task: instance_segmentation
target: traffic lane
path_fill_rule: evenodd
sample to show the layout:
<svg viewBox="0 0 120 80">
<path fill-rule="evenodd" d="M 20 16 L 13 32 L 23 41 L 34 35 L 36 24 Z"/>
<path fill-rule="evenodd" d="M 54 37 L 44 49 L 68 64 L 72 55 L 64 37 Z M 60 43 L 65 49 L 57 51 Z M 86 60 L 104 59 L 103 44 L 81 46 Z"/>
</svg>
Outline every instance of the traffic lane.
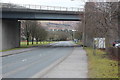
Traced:
<svg viewBox="0 0 120 80">
<path fill-rule="evenodd" d="M 18 56 L 11 58 L 11 56 L 8 56 L 7 59 L 4 59 L 3 57 L 3 64 L 2 62 L 3 65 L 7 63 L 10 63 L 14 61 L 15 64 L 17 61 L 25 61 L 26 59 L 24 58 L 28 57 L 33 56 L 35 55 L 33 54 L 39 55 L 37 50 L 33 50 L 35 51 L 33 52 L 34 54 L 28 52 L 25 52 L 29 54 L 27 54 Z M 62 45 L 61 46 L 70 44 L 74 44 L 70 41 L 59 41 L 61 42 L 57 42 L 52 45 L 60 45 L 58 46 Z M 45 48 L 41 49 L 43 52 L 44 50 L 49 52 L 49 50 L 45 50 Z M 39 54 L 42 55 L 42 54 L 43 53 Z M 14 59 L 17 58 L 17 60 Z M 13 54 L 12 56 L 14 56 Z M 49 47 L 49 49 L 50 49 L 50 48 Z M 52 48 L 52 50 L 53 50 L 53 49 Z M 36 54 L 36 53 L 37 53 L 38 54 Z M 11 65 L 12 65 L 12 64 L 11 63 Z"/>
<path fill-rule="evenodd" d="M 50 51 L 56 49 L 54 48 L 38 48 L 38 49 L 26 52 L 23 52 L 21 53 L 8 56 L 2 57 L 2 61 L 4 61 L 2 63 L 3 65 L 8 63 L 20 61 L 26 58 L 34 57 L 34 56 L 42 54 L 40 55 L 43 55 L 43 52 L 46 51 L 46 53 L 44 53 L 44 55 L 48 53 Z M 47 51 L 48 51 L 48 52 L 47 53 Z M 33 53 L 34 53 L 34 54 L 33 55 Z M 24 54 L 24 55 L 23 56 L 23 54 Z"/>
<path fill-rule="evenodd" d="M 28 64 L 32 62 L 33 61 L 37 60 L 37 56 L 39 58 L 43 57 L 47 56 L 46 57 L 52 54 L 48 54 L 51 53 L 53 51 L 55 51 L 55 48 L 43 48 L 41 49 L 40 47 L 40 49 L 27 52 L 25 52 L 18 54 L 13 55 L 5 57 L 2 58 L 3 68 L 3 73 L 5 73 L 15 69 L 26 64 Z"/>
<path fill-rule="evenodd" d="M 75 46 L 76 44 L 72 41 L 61 41 L 57 42 L 49 45 L 54 46 L 64 46 L 62 47 L 67 46 Z"/>
<path fill-rule="evenodd" d="M 41 50 L 36 50 L 39 52 L 37 53 L 33 52 L 35 51 L 29 51 L 31 52 L 27 53 L 26 52 L 21 54 L 17 54 L 13 56 L 11 56 L 12 61 L 13 60 L 12 58 L 16 59 L 12 62 L 10 61 L 10 63 L 9 62 L 9 60 L 7 64 L 13 64 L 12 65 L 8 65 L 10 66 L 4 68 L 5 64 L 3 66 L 3 76 L 6 78 L 28 78 L 37 73 L 54 62 L 58 59 L 71 53 L 73 49 L 74 48 L 50 48 L 50 49 L 48 48 L 49 51 L 48 52 L 46 48 L 44 51 L 40 49 Z M 26 56 L 28 57 L 24 57 L 24 61 L 18 60 L 16 60 L 18 59 L 13 57 L 18 57 L 19 55 L 19 57 L 25 55 L 30 54 L 28 53 L 32 53 L 33 54 Z M 43 54 L 47 54 L 43 56 L 38 56 L 42 53 Z M 3 63 L 5 59 L 6 58 L 7 60 L 7 57 L 5 57 L 4 58 Z M 15 63 L 13 62 L 18 61 Z M 10 56 L 9 59 L 10 60 Z"/>
</svg>

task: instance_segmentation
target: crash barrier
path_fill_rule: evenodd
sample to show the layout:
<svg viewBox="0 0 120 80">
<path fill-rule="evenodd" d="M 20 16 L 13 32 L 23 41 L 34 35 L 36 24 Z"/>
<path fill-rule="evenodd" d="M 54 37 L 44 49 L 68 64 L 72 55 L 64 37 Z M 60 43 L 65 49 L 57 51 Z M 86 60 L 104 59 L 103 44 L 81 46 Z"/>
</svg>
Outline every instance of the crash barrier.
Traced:
<svg viewBox="0 0 120 80">
<path fill-rule="evenodd" d="M 116 59 L 120 60 L 120 48 L 117 48 L 111 47 L 109 48 L 108 49 L 108 53 L 111 57 L 115 57 Z"/>
</svg>

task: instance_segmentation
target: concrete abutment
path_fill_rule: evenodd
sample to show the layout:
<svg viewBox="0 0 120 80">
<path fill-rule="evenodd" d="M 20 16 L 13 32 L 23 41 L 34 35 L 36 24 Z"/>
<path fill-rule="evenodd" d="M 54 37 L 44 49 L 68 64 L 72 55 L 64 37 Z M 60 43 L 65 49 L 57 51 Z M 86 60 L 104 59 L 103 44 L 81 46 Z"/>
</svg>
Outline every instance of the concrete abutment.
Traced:
<svg viewBox="0 0 120 80">
<path fill-rule="evenodd" d="M 17 20 L 11 20 L 3 19 L 2 22 L 2 32 L 1 30 L 2 36 L 2 50 L 10 49 L 13 48 L 20 47 L 20 22 Z"/>
</svg>

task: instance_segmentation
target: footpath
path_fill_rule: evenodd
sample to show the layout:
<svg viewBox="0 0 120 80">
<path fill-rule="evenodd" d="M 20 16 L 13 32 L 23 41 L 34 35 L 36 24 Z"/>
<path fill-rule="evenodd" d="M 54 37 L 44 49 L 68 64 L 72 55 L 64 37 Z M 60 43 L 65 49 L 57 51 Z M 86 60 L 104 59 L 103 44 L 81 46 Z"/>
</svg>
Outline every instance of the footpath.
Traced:
<svg viewBox="0 0 120 80">
<path fill-rule="evenodd" d="M 70 55 L 64 60 L 56 66 L 53 68 L 51 70 L 41 77 L 42 78 L 87 78 L 88 69 L 87 68 L 87 57 L 86 53 L 82 48 L 78 47 L 76 47 L 72 53 L 71 55 Z"/>
</svg>

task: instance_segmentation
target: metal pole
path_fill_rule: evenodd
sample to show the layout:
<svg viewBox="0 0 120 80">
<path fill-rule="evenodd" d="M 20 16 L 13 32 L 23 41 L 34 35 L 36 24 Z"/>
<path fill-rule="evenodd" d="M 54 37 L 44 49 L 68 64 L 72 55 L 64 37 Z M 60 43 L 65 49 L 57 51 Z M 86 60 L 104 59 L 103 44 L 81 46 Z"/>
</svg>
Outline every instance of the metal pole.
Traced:
<svg viewBox="0 0 120 80">
<path fill-rule="evenodd" d="M 66 10 L 67 12 L 67 7 Z"/>
<path fill-rule="evenodd" d="M 84 13 L 83 17 L 84 21 L 83 32 L 83 42 L 82 40 L 83 44 L 83 49 L 85 46 L 85 25 L 86 27 L 85 20 L 85 11 L 84 9 Z"/>
</svg>

